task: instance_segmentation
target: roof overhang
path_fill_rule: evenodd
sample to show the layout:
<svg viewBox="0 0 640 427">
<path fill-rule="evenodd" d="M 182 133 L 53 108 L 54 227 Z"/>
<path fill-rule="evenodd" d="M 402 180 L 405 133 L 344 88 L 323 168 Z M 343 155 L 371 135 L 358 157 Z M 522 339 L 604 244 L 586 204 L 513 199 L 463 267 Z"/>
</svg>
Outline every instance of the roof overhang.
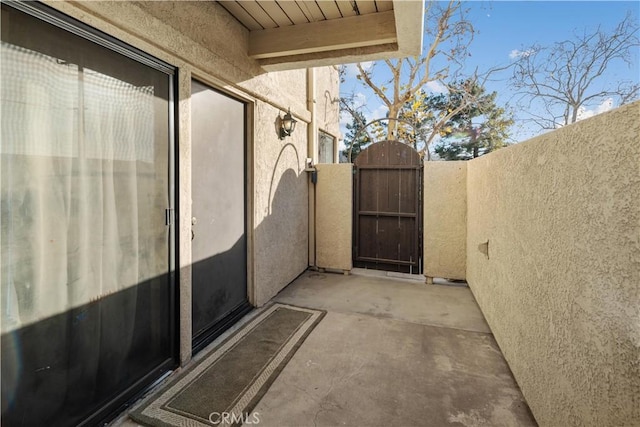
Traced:
<svg viewBox="0 0 640 427">
<path fill-rule="evenodd" d="M 248 56 L 257 60 L 264 69 L 270 71 L 301 68 L 420 55 L 422 50 L 422 40 L 424 20 L 424 1 L 367 1 L 363 0 L 334 2 L 307 2 L 303 1 L 287 2 L 271 0 L 260 0 L 247 2 L 220 2 L 235 18 L 249 30 Z M 294 16 L 294 4 L 302 13 Z M 328 6 L 334 7 L 338 12 L 332 13 Z M 311 6 L 321 12 L 314 15 Z"/>
</svg>

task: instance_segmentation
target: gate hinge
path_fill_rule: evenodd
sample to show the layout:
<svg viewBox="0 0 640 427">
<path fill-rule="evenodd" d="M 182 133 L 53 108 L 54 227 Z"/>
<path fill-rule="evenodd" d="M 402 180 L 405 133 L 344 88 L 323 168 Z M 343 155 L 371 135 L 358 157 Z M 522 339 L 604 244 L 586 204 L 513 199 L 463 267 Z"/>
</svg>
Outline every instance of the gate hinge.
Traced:
<svg viewBox="0 0 640 427">
<path fill-rule="evenodd" d="M 165 209 L 165 223 L 168 227 L 169 226 L 173 225 L 174 221 L 174 216 L 175 216 L 173 208 L 169 208 Z"/>
</svg>

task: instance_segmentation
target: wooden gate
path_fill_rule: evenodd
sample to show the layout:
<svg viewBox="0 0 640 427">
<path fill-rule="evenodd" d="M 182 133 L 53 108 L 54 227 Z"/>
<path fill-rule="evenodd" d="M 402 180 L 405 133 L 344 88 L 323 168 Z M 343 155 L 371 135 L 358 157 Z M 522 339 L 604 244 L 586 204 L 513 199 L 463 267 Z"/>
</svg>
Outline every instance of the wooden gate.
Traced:
<svg viewBox="0 0 640 427">
<path fill-rule="evenodd" d="M 422 161 L 417 152 L 409 145 L 396 141 L 383 141 L 372 145 L 360 153 L 355 162 L 354 189 L 354 265 L 358 267 L 401 272 L 420 273 L 422 268 L 422 251 L 421 247 L 422 223 Z"/>
</svg>

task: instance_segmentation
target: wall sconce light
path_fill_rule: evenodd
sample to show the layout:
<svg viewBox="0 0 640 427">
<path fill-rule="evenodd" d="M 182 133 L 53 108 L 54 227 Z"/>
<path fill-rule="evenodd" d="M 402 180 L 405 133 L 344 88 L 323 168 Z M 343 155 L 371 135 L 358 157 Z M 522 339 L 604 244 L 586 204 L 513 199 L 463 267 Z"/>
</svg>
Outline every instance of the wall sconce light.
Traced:
<svg viewBox="0 0 640 427">
<path fill-rule="evenodd" d="M 293 118 L 290 112 L 290 107 L 288 111 L 284 116 L 285 117 L 280 118 L 280 132 L 279 139 L 283 139 L 287 136 L 291 135 L 295 129 L 297 121 Z"/>
</svg>

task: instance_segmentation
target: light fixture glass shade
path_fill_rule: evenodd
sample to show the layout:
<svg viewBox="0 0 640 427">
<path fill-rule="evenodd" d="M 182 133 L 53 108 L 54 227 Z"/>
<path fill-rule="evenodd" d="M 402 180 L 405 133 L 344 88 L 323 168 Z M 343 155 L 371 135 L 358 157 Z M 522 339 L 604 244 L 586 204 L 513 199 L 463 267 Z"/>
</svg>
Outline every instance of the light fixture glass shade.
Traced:
<svg viewBox="0 0 640 427">
<path fill-rule="evenodd" d="M 284 116 L 281 120 L 281 137 L 288 136 L 292 134 L 295 129 L 296 124 L 297 122 L 292 116 L 289 108 L 289 110 Z"/>
</svg>

